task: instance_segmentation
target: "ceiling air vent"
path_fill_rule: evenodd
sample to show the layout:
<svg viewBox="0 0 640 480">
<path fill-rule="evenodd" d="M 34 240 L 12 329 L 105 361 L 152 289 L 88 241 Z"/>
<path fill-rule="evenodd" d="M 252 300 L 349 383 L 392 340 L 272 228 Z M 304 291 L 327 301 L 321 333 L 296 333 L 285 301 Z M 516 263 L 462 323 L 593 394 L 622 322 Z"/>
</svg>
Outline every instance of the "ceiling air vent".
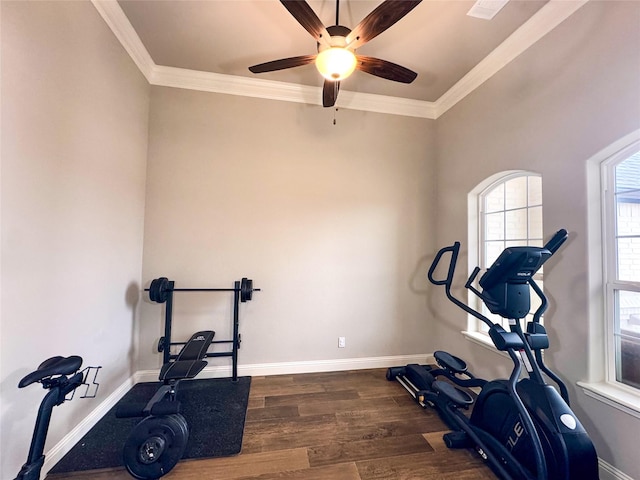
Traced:
<svg viewBox="0 0 640 480">
<path fill-rule="evenodd" d="M 467 14 L 472 17 L 489 20 L 493 18 L 506 4 L 510 0 L 477 0 Z"/>
</svg>

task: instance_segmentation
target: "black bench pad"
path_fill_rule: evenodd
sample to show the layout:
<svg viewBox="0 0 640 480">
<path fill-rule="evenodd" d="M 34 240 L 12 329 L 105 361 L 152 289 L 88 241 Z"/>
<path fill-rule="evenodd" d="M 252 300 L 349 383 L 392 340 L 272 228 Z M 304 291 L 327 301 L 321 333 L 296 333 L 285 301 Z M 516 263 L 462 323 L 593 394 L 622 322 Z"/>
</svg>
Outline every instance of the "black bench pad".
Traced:
<svg viewBox="0 0 640 480">
<path fill-rule="evenodd" d="M 191 338 L 182 349 L 174 362 L 170 362 L 162 366 L 159 378 L 161 380 L 176 380 L 188 378 L 194 378 L 208 363 L 203 360 L 216 332 L 210 331 L 201 331 L 193 334 Z"/>
</svg>

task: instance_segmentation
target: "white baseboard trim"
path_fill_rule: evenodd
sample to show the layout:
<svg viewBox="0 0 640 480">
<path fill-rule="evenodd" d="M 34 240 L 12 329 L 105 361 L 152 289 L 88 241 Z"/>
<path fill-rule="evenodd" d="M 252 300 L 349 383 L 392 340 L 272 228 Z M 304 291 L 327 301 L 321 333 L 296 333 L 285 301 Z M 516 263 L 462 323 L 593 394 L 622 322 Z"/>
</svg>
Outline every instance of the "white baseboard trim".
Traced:
<svg viewBox="0 0 640 480">
<path fill-rule="evenodd" d="M 413 355 L 357 358 L 308 361 L 238 365 L 238 376 L 260 376 L 307 373 L 355 370 L 377 368 L 387 368 L 393 366 L 400 366 L 411 363 L 425 364 L 434 362 L 433 356 L 429 354 L 417 354 Z M 219 366 L 207 366 L 198 376 L 198 378 L 213 378 L 230 377 L 232 373 L 231 365 Z M 157 381 L 159 370 L 144 370 L 136 372 L 134 376 L 135 383 Z"/>
<path fill-rule="evenodd" d="M 600 480 L 633 480 L 633 478 L 627 475 L 623 472 L 614 467 L 605 461 L 599 458 L 599 472 Z"/>
<path fill-rule="evenodd" d="M 134 375 L 126 380 L 112 393 L 103 401 L 86 417 L 59 442 L 46 452 L 45 460 L 40 478 L 43 480 L 50 469 L 52 468 L 75 446 L 108 411 L 115 406 L 120 399 L 135 385 L 134 380 Z"/>
<path fill-rule="evenodd" d="M 431 354 L 417 354 L 416 355 L 394 356 L 342 359 L 313 361 L 289 362 L 243 365 L 238 365 L 238 376 L 257 376 L 340 371 L 400 366 L 410 363 L 430 363 L 434 361 Z M 47 472 L 57 464 L 104 415 L 137 383 L 158 381 L 159 370 L 144 370 L 138 371 L 124 382 L 60 441 L 47 452 L 45 462 L 42 469 L 41 480 L 45 478 Z M 213 366 L 207 367 L 199 374 L 198 378 L 218 378 L 231 376 L 232 368 L 228 366 Z"/>
</svg>

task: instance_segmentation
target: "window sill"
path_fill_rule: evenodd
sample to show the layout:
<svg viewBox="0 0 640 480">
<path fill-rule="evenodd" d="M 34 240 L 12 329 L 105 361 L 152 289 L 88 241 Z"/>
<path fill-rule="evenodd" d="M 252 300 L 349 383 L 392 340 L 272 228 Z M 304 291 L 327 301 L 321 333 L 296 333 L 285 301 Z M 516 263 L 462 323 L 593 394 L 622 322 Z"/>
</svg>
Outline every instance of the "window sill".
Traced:
<svg viewBox="0 0 640 480">
<path fill-rule="evenodd" d="M 640 419 L 640 392 L 636 392 L 634 389 L 605 382 L 576 382 L 582 388 L 585 395 L 595 399 L 635 417 Z M 462 331 L 463 336 L 468 340 L 476 344 L 493 352 L 508 358 L 507 354 L 496 349 L 488 335 L 473 331 Z"/>
<path fill-rule="evenodd" d="M 637 418 L 640 418 L 640 393 L 635 393 L 632 389 L 605 382 L 578 382 L 577 384 L 582 388 L 585 395 L 595 399 Z"/>
<path fill-rule="evenodd" d="M 505 352 L 498 351 L 488 335 L 475 331 L 462 331 L 463 336 L 468 340 L 489 350 L 495 353 L 503 356 L 509 358 L 508 354 Z"/>
</svg>

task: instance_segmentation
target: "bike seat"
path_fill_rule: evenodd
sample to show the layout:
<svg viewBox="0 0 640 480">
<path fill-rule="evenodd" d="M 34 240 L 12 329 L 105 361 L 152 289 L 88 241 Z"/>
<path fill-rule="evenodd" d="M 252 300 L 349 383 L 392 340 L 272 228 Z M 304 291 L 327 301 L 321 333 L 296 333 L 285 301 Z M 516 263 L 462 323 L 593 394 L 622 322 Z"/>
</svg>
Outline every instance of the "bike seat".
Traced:
<svg viewBox="0 0 640 480">
<path fill-rule="evenodd" d="M 41 363 L 37 370 L 34 371 L 27 375 L 19 382 L 18 387 L 23 388 L 33 383 L 38 382 L 46 378 L 56 375 L 69 375 L 76 372 L 82 364 L 83 359 L 79 356 L 70 356 L 68 357 L 56 356 L 48 359 Z"/>
<path fill-rule="evenodd" d="M 442 351 L 434 351 L 434 357 L 439 365 L 444 368 L 448 370 L 452 371 L 456 373 L 467 373 L 467 364 L 461 359 L 446 352 Z"/>
</svg>

